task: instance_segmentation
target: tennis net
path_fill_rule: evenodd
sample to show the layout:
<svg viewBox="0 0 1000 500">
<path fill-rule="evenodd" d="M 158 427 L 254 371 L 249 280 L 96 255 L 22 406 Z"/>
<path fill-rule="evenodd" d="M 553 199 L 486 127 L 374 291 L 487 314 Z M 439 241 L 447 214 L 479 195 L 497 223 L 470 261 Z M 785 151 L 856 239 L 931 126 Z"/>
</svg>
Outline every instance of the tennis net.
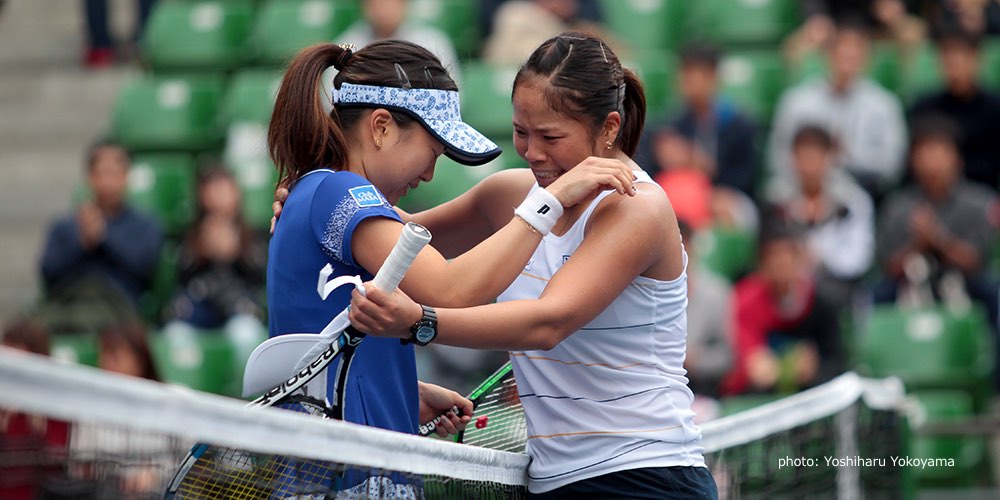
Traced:
<svg viewBox="0 0 1000 500">
<path fill-rule="evenodd" d="M 522 498 L 525 494 L 526 455 L 401 434 L 270 408 L 247 408 L 242 401 L 111 374 L 0 348 L 0 423 L 5 434 L 0 443 L 0 498 L 64 497 L 85 498 L 162 498 L 179 464 L 197 441 L 241 451 L 210 467 L 196 493 L 178 491 L 178 498 L 372 498 L 459 499 Z M 900 470 L 867 467 L 856 459 L 901 455 L 900 384 L 895 380 L 873 380 L 847 374 L 823 386 L 749 411 L 703 424 L 706 458 L 719 484 L 721 498 L 782 498 L 837 495 L 841 498 L 894 498 L 902 483 Z M 280 478 L 247 471 L 293 471 Z M 224 479 L 239 471 L 240 480 Z M 826 456 L 840 461 L 828 465 Z"/>
</svg>

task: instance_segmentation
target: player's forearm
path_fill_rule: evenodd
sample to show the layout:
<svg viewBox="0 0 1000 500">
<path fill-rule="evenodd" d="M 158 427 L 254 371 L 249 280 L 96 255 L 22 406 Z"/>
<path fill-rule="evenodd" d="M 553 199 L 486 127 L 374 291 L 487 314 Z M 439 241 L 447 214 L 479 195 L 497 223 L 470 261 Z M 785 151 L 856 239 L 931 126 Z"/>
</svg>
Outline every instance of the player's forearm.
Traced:
<svg viewBox="0 0 1000 500">
<path fill-rule="evenodd" d="M 524 301 L 512 301 L 462 309 L 438 309 L 438 336 L 434 343 L 470 348 L 500 350 L 519 350 L 536 349 L 547 350 L 552 348 L 579 328 L 574 319 L 559 312 L 560 308 L 543 300 L 526 300 Z"/>
<path fill-rule="evenodd" d="M 517 217 L 496 233 L 467 252 L 449 262 L 446 268 L 445 286 L 447 287 L 437 305 L 447 307 L 465 307 L 490 303 L 513 282 L 521 272 L 533 254 L 542 238 L 538 232 L 533 230 Z"/>
</svg>

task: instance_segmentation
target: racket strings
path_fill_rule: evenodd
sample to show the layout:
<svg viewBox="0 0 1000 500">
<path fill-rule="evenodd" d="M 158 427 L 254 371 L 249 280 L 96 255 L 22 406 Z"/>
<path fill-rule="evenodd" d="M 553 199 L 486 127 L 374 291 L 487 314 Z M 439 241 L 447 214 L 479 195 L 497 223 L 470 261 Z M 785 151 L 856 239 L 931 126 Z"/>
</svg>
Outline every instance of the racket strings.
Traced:
<svg viewBox="0 0 1000 500">
<path fill-rule="evenodd" d="M 502 451 L 517 453 L 524 453 L 527 431 L 524 413 L 518 395 L 516 383 L 511 373 L 500 384 L 483 394 L 474 415 L 460 441 L 466 444 Z"/>
</svg>

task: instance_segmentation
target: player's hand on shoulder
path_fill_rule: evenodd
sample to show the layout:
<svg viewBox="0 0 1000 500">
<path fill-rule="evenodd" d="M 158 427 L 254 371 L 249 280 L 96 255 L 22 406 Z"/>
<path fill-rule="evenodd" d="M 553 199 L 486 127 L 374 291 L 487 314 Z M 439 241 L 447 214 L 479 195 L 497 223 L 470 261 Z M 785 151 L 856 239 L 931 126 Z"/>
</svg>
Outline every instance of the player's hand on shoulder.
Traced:
<svg viewBox="0 0 1000 500">
<path fill-rule="evenodd" d="M 356 288 L 352 294 L 349 317 L 353 326 L 364 333 L 381 337 L 410 338 L 410 327 L 421 319 L 423 315 L 423 309 L 401 290 L 397 289 L 391 293 L 387 293 L 375 287 L 371 281 L 364 284 L 366 294 L 362 293 Z"/>
<path fill-rule="evenodd" d="M 601 191 L 614 190 L 623 195 L 635 196 L 635 177 L 631 166 L 618 159 L 590 156 L 562 175 L 550 185 L 546 189 L 557 198 L 564 207 L 570 207 L 589 199 Z"/>
</svg>

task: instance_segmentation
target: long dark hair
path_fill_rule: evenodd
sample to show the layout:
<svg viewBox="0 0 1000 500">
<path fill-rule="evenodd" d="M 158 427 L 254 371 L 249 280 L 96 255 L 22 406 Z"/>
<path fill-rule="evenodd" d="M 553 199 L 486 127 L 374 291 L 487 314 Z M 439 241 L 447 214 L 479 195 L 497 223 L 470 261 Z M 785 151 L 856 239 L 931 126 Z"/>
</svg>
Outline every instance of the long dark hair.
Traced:
<svg viewBox="0 0 1000 500">
<path fill-rule="evenodd" d="M 343 83 L 411 88 L 423 88 L 458 91 L 457 86 L 437 57 L 426 49 L 410 42 L 395 40 L 386 40 L 373 43 L 355 52 L 335 44 L 321 44 L 303 49 L 292 61 L 280 86 L 268 132 L 269 152 L 279 172 L 279 185 L 290 185 L 303 175 L 317 168 L 340 170 L 346 167 L 348 150 L 345 132 L 356 124 L 366 110 L 355 107 L 339 109 L 335 106 L 329 114 L 321 97 L 326 92 L 320 92 L 322 74 L 331 66 L 339 70 L 332 84 L 338 90 Z M 400 112 L 391 112 L 400 127 L 408 127 L 414 124 L 414 118 Z"/>
<path fill-rule="evenodd" d="M 592 127 L 595 133 L 603 124 L 608 114 L 617 110 L 622 115 L 622 124 L 615 142 L 629 157 L 634 154 L 644 126 L 646 111 L 646 102 L 643 87 L 635 73 L 628 69 L 623 68 L 618 58 L 605 42 L 591 34 L 576 32 L 569 32 L 549 39 L 537 48 L 519 70 L 514 81 L 514 91 L 529 77 L 545 78 L 548 84 L 544 97 L 549 107 Z"/>
</svg>

